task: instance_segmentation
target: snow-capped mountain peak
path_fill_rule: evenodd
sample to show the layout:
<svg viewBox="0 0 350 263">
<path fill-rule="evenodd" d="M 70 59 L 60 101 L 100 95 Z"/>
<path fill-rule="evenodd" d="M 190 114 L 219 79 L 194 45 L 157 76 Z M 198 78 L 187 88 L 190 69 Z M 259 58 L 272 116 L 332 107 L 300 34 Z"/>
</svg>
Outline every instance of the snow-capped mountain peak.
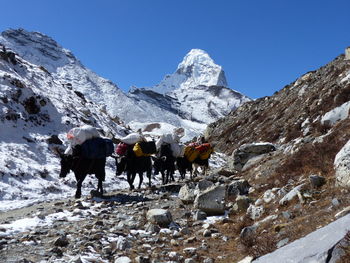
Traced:
<svg viewBox="0 0 350 263">
<path fill-rule="evenodd" d="M 194 88 L 200 86 L 217 86 L 228 87 L 228 86 L 224 72 L 221 66 L 217 65 L 209 55 L 204 50 L 198 49 L 192 49 L 184 58 L 182 62 L 179 64 L 175 73 L 171 75 L 167 75 L 161 82 L 161 83 L 151 88 L 152 90 L 162 94 L 170 93 L 177 89 L 187 89 Z"/>
<path fill-rule="evenodd" d="M 211 57 L 208 54 L 208 53 L 203 50 L 199 49 L 192 49 L 184 58 L 182 62 L 178 65 L 178 70 L 184 69 L 195 66 L 195 67 L 200 68 L 200 66 L 202 66 L 219 67 L 221 70 L 221 67 L 215 64 Z"/>
<path fill-rule="evenodd" d="M 23 29 L 9 29 L 0 34 L 0 43 L 8 50 L 12 50 L 22 58 L 38 67 L 57 83 L 69 87 L 73 90 L 84 94 L 85 98 L 106 109 L 107 114 L 114 119 L 119 120 L 132 127 L 141 123 L 164 123 L 178 127 L 183 127 L 186 131 L 186 139 L 190 139 L 204 130 L 207 124 L 224 116 L 233 109 L 249 99 L 242 95 L 228 88 L 224 72 L 205 51 L 198 49 L 193 49 L 186 55 L 173 74 L 167 75 L 160 84 L 152 88 L 139 89 L 133 87 L 127 95 L 115 84 L 99 76 L 87 68 L 68 50 L 62 47 L 50 37 L 38 32 L 29 32 Z"/>
<path fill-rule="evenodd" d="M 62 67 L 68 64 L 75 63 L 79 63 L 78 61 L 70 51 L 62 47 L 54 40 L 50 37 L 42 33 L 38 32 L 29 32 L 23 29 L 10 29 L 1 33 L 0 42 L 8 48 L 14 50 L 24 58 L 28 61 L 36 65 L 43 66 L 48 72 L 53 73 L 57 71 L 57 69 Z"/>
</svg>

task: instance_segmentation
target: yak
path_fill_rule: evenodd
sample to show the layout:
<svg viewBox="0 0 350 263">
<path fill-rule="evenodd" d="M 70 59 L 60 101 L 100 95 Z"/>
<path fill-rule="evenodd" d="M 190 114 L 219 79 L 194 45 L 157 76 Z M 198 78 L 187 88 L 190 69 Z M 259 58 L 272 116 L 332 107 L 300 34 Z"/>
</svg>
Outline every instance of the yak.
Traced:
<svg viewBox="0 0 350 263">
<path fill-rule="evenodd" d="M 119 157 L 121 158 L 116 159 L 116 170 L 117 175 L 119 175 L 126 171 L 127 180 L 131 190 L 134 189 L 134 182 L 137 173 L 139 176 L 139 182 L 138 189 L 140 189 L 143 182 L 143 173 L 147 172 L 146 173 L 149 180 L 149 186 L 151 187 L 152 164 L 151 157 L 149 156 L 143 156 L 137 157 L 133 150 L 133 145 L 128 145 L 128 147 L 125 156 Z"/>
<path fill-rule="evenodd" d="M 201 168 L 203 175 L 207 175 L 207 172 L 209 168 L 209 159 L 203 159 L 197 158 L 192 162 L 191 162 L 185 157 L 178 157 L 176 160 L 176 165 L 181 177 L 181 179 L 185 179 L 186 172 L 189 171 L 190 173 L 190 180 L 197 176 L 199 167 Z"/>
<path fill-rule="evenodd" d="M 66 177 L 69 172 L 73 170 L 76 180 L 77 184 L 76 189 L 75 198 L 81 198 L 81 190 L 82 184 L 88 174 L 94 174 L 98 180 L 97 193 L 102 196 L 104 192 L 103 189 L 103 182 L 105 179 L 105 174 L 106 156 L 110 156 L 107 153 L 106 155 L 107 149 L 106 139 L 99 138 L 96 138 L 85 141 L 82 145 L 76 145 L 73 149 L 73 154 L 63 154 L 57 149 L 54 151 L 59 154 L 61 168 L 60 172 L 59 177 L 62 178 Z M 82 149 L 90 148 L 90 152 L 86 155 Z M 94 152 L 91 148 L 94 145 L 96 148 Z M 97 158 L 92 156 L 98 153 Z"/>
<path fill-rule="evenodd" d="M 176 158 L 176 167 L 180 174 L 181 179 L 184 180 L 185 178 L 186 172 L 188 171 L 190 172 L 191 180 L 192 178 L 192 173 L 193 167 L 192 169 L 192 164 L 187 158 L 183 156 L 184 157 L 180 157 Z"/>
<path fill-rule="evenodd" d="M 162 184 L 166 184 L 170 182 L 171 181 L 175 181 L 174 179 L 175 167 L 175 157 L 173 157 L 173 156 L 170 144 L 162 144 L 157 155 L 157 157 L 152 157 L 154 164 L 153 164 L 155 172 L 155 175 L 159 173 L 160 171 L 162 178 Z"/>
</svg>

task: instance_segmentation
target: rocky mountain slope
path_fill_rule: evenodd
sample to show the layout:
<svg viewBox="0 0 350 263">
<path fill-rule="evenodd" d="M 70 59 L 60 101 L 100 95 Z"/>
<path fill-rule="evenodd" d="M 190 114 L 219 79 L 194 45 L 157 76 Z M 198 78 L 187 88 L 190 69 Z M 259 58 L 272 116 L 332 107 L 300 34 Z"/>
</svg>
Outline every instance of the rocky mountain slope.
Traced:
<svg viewBox="0 0 350 263">
<path fill-rule="evenodd" d="M 61 193 L 67 187 L 57 181 L 59 159 L 50 151 L 54 147 L 65 147 L 66 134 L 71 128 L 87 124 L 97 127 L 103 135 L 111 138 L 124 136 L 130 132 L 115 119 L 106 112 L 104 108 L 89 100 L 69 83 L 59 81 L 50 74 L 44 67 L 35 65 L 22 58 L 7 47 L 0 45 L 0 156 L 0 181 L 2 206 L 1 210 L 6 209 L 17 202 L 32 202 L 33 195 L 37 198 L 54 198 L 55 194 Z M 42 194 L 49 189 L 47 195 Z M 70 183 L 74 184 L 74 179 Z M 32 182 L 36 182 L 35 187 Z"/>
<path fill-rule="evenodd" d="M 207 124 L 225 115 L 230 111 L 249 99 L 242 95 L 227 88 L 227 84 L 223 71 L 220 66 L 216 65 L 204 51 L 198 50 L 192 50 L 185 58 L 173 75 L 168 75 L 158 88 L 142 89 L 133 88 L 127 95 L 113 83 L 99 76 L 83 66 L 79 60 L 68 50 L 63 48 L 55 41 L 46 35 L 36 32 L 28 32 L 22 29 L 3 31 L 0 37 L 0 43 L 10 49 L 29 62 L 47 71 L 55 81 L 70 85 L 76 90 L 80 92 L 97 105 L 105 105 L 107 113 L 115 119 L 119 119 L 132 126 L 142 123 L 166 123 L 176 127 L 184 127 L 188 133 L 187 140 L 204 130 Z M 172 93 L 168 93 L 171 89 Z"/>
<path fill-rule="evenodd" d="M 230 216 L 241 227 L 229 226 L 226 231 L 235 231 L 240 237 L 237 242 L 232 242 L 232 246 L 253 258 L 275 250 L 333 221 L 348 212 L 349 203 L 349 166 L 348 143 L 350 136 L 349 103 L 350 99 L 350 62 L 344 55 L 340 55 L 327 65 L 305 74 L 270 97 L 265 97 L 246 103 L 223 118 L 209 125 L 206 134 L 209 141 L 216 145 L 216 148 L 229 156 L 227 169 L 235 172 L 237 177 L 243 178 L 252 186 L 243 198 L 247 204 Z M 336 255 L 332 253 L 334 244 L 312 255 L 303 254 L 308 248 L 293 252 L 298 254 L 289 262 L 337 262 L 347 262 L 349 242 L 342 240 L 344 250 Z M 265 260 L 257 260 L 257 262 L 270 262 L 278 252 Z M 243 202 L 239 199 L 235 199 L 236 204 Z M 336 160 L 342 159 L 341 165 Z"/>
</svg>

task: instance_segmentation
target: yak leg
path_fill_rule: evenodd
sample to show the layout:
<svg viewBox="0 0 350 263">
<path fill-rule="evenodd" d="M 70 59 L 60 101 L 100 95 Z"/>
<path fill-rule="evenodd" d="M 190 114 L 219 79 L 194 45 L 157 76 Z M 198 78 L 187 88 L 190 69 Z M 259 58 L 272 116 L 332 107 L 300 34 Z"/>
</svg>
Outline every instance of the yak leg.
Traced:
<svg viewBox="0 0 350 263">
<path fill-rule="evenodd" d="M 168 173 L 167 177 L 170 182 L 174 182 L 175 181 L 174 176 L 174 170 L 170 169 L 171 170 L 168 170 L 167 174 Z"/>
<path fill-rule="evenodd" d="M 127 172 L 127 180 L 129 184 L 130 188 L 130 190 L 134 189 L 134 187 L 133 183 L 136 176 L 136 173 Z"/>
<path fill-rule="evenodd" d="M 138 175 L 139 173 L 139 184 L 138 189 L 140 189 L 143 181 L 143 172 L 139 172 Z"/>
<path fill-rule="evenodd" d="M 75 198 L 80 198 L 81 196 L 81 190 L 83 179 L 82 181 L 81 179 L 77 181 L 77 186 L 75 196 Z"/>
<path fill-rule="evenodd" d="M 164 170 L 162 170 L 160 171 L 162 179 L 162 184 L 164 184 L 162 185 L 167 184 L 167 178 L 166 174 Z"/>
<path fill-rule="evenodd" d="M 185 171 L 181 170 L 179 170 L 180 175 L 180 179 L 183 180 L 185 179 L 186 169 Z"/>
<path fill-rule="evenodd" d="M 193 168 L 191 174 L 191 179 L 193 179 L 193 177 L 196 177 L 198 173 L 198 165 L 195 163 L 194 162 L 192 166 Z"/>
<path fill-rule="evenodd" d="M 98 179 L 97 193 L 98 191 L 101 195 L 102 197 L 103 195 L 103 183 L 102 179 Z"/>
<path fill-rule="evenodd" d="M 149 187 L 151 187 L 151 182 L 152 170 L 148 170 L 147 172 L 147 176 L 149 180 Z"/>
</svg>

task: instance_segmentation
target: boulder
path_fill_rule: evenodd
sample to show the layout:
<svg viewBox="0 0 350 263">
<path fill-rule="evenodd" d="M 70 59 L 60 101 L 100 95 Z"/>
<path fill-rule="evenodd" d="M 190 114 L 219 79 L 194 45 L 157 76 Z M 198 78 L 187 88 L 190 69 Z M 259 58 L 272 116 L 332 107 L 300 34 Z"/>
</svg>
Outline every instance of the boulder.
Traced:
<svg viewBox="0 0 350 263">
<path fill-rule="evenodd" d="M 199 190 L 200 191 L 198 192 L 203 191 L 213 186 L 214 184 L 213 182 L 206 180 L 202 180 L 198 182 L 196 189 L 197 189 Z"/>
<path fill-rule="evenodd" d="M 181 187 L 178 195 L 179 199 L 185 204 L 189 204 L 194 202 L 195 198 L 195 185 L 193 184 L 185 184 L 185 185 Z"/>
<path fill-rule="evenodd" d="M 248 181 L 244 179 L 240 179 L 233 182 L 228 186 L 228 188 L 227 192 L 228 196 L 245 195 L 247 195 L 249 192 L 250 185 L 249 185 Z"/>
<path fill-rule="evenodd" d="M 350 139 L 337 154 L 335 158 L 334 163 L 336 181 L 336 185 L 338 186 L 349 187 L 350 185 Z"/>
<path fill-rule="evenodd" d="M 276 146 L 270 143 L 266 143 L 262 142 L 263 143 L 258 143 L 244 144 L 234 151 L 232 156 L 233 158 L 233 168 L 238 171 L 241 171 L 246 163 L 251 159 L 260 155 L 264 154 L 269 153 L 276 150 Z"/>
<path fill-rule="evenodd" d="M 329 261 L 326 261 L 330 263 L 343 262 L 347 262 L 349 254 L 348 253 L 350 246 L 350 234 L 348 233 L 347 235 L 338 242 L 330 249 L 328 253 L 329 257 Z"/>
<path fill-rule="evenodd" d="M 172 221 L 172 217 L 171 213 L 167 210 L 163 209 L 152 209 L 147 212 L 147 220 L 151 223 L 156 224 L 162 227 L 168 227 L 169 225 Z"/>
<path fill-rule="evenodd" d="M 219 215 L 224 214 L 225 210 L 226 194 L 226 187 L 224 186 L 214 186 L 198 194 L 194 202 L 194 206 L 195 208 L 205 212 L 208 215 Z"/>
</svg>

